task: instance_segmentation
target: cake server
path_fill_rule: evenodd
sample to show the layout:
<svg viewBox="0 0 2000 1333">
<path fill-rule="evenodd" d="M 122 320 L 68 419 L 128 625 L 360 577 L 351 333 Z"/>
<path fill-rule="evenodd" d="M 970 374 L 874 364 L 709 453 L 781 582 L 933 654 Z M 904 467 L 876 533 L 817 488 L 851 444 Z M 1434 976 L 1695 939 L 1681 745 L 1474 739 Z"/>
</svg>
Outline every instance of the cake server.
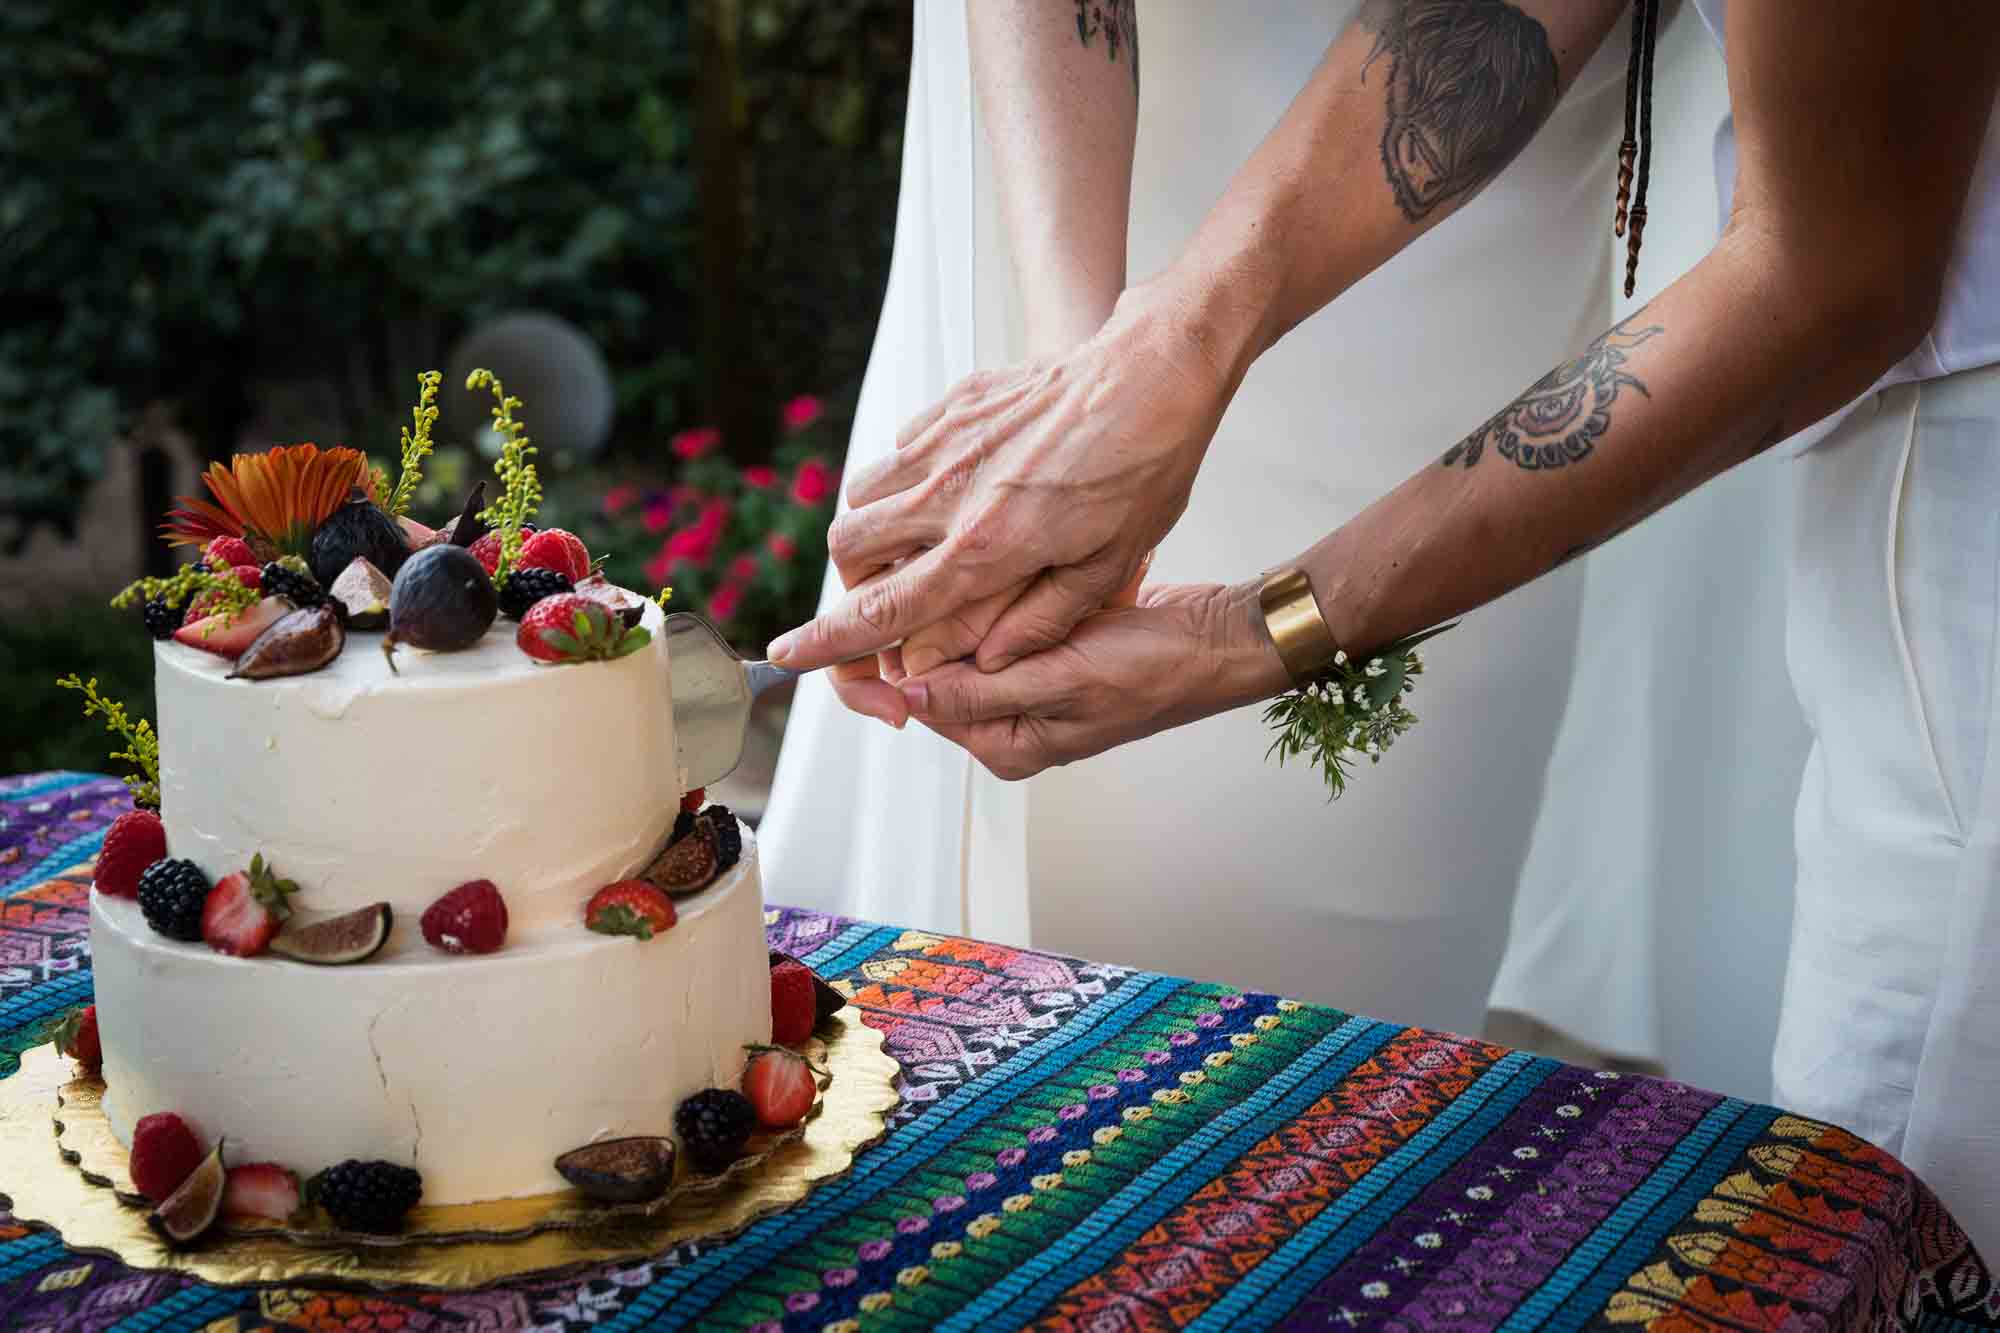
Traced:
<svg viewBox="0 0 2000 1333">
<path fill-rule="evenodd" d="M 694 613 L 678 612 L 665 616 L 664 631 L 668 648 L 678 764 L 687 788 L 706 787 L 732 774 L 741 762 L 754 700 L 772 686 L 798 678 L 799 672 L 742 658 L 710 623 Z"/>
</svg>

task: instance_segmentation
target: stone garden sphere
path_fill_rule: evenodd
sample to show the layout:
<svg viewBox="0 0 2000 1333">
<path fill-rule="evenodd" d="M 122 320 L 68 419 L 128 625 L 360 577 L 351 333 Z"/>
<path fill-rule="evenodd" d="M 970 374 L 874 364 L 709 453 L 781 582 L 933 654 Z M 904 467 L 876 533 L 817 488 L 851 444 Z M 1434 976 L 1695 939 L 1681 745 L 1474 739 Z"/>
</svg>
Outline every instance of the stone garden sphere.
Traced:
<svg viewBox="0 0 2000 1333">
<path fill-rule="evenodd" d="M 564 455 L 581 462 L 602 451 L 612 428 L 615 400 L 612 378 L 603 354 L 585 332 L 553 313 L 529 310 L 506 313 L 473 328 L 451 354 L 440 425 L 461 439 L 483 443 L 494 402 L 489 391 L 470 392 L 463 385 L 473 368 L 488 368 L 503 381 L 508 394 L 522 400 L 519 417 L 544 459 Z"/>
</svg>

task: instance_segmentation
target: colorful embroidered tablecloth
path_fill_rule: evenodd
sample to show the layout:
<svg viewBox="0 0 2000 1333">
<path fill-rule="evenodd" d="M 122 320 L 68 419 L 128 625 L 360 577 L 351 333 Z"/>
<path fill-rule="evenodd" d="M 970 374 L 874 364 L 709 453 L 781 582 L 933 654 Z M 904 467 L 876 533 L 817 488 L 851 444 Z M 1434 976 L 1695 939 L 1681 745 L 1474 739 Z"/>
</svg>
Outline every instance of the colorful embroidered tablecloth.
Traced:
<svg viewBox="0 0 2000 1333">
<path fill-rule="evenodd" d="M 10 1330 L 311 1329 L 622 1330 L 687 1326 L 810 1329 L 1400 1328 L 1430 1330 L 1959 1328 L 2000 1324 L 1994 1281 L 1936 1197 L 1892 1158 L 1835 1128 L 1669 1081 L 1593 1072 L 1470 1039 L 1386 1024 L 1264 994 L 780 908 L 769 915 L 770 941 L 843 983 L 904 1068 L 904 1101 L 890 1137 L 801 1204 L 728 1241 L 466 1293 L 223 1288 L 66 1251 L 59 1236 L 0 1217 L 0 1326 Z M 46 1019 L 90 998 L 86 863 L 126 801 L 119 783 L 73 773 L 0 780 L 0 1068 L 10 1074 Z"/>
</svg>

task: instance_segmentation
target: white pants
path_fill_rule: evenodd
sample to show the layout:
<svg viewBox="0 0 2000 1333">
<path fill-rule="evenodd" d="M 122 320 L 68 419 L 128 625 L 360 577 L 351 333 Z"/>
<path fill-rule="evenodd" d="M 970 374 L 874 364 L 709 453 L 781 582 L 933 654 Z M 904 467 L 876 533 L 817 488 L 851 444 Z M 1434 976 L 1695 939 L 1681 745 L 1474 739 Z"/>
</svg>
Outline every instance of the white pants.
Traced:
<svg viewBox="0 0 2000 1333">
<path fill-rule="evenodd" d="M 1798 521 L 1790 572 L 1787 651 L 1795 689 L 1815 738 L 1796 808 L 1797 906 L 1773 1069 L 1777 1104 L 1841 1124 L 1901 1157 L 1932 1185 L 1987 1255 L 2000 1254 L 2000 749 L 1994 656 L 2000 612 L 2000 365 L 1872 394 L 1831 436 L 1793 460 Z M 1696 658 L 1728 689 L 1726 644 Z"/>
</svg>

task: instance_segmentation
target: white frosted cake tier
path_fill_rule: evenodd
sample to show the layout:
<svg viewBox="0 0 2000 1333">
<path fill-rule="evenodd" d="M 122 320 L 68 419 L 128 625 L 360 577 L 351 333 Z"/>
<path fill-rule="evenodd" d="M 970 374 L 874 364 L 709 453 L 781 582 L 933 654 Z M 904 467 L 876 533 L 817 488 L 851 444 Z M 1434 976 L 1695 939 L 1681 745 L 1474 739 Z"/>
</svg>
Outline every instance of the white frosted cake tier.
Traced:
<svg viewBox="0 0 2000 1333">
<path fill-rule="evenodd" d="M 593 934 L 575 920 L 512 933 L 504 950 L 485 956 L 442 956 L 401 930 L 402 947 L 361 965 L 317 967 L 268 956 L 239 960 L 150 931 L 135 901 L 92 894 L 92 945 L 109 1120 L 128 1145 L 135 1120 L 153 1111 L 178 1111 L 208 1143 L 226 1135 L 231 1162 L 275 1161 L 307 1175 L 351 1156 L 413 1165 L 423 1174 L 425 1203 L 456 1203 L 563 1189 L 551 1163 L 559 1153 L 594 1140 L 633 1134 L 671 1135 L 675 1106 L 698 1089 L 737 1084 L 748 1044 L 769 1041 L 771 1018 L 762 900 L 754 840 L 746 830 L 740 864 L 703 893 L 679 901 L 677 925 L 649 941 Z"/>
<path fill-rule="evenodd" d="M 670 832 L 681 795 L 661 610 L 649 603 L 643 623 L 655 633 L 652 643 L 623 660 L 559 665 L 538 663 L 517 649 L 512 622 L 501 621 L 472 649 L 446 654 L 401 648 L 392 674 L 377 633 L 353 633 L 335 662 L 309 675 L 257 681 L 227 680 L 228 660 L 167 640 L 155 653 L 162 816 L 171 856 L 194 860 L 211 880 L 247 866 L 255 852 L 300 886 L 299 908 L 323 914 L 388 900 L 403 931 L 413 932 L 425 906 L 469 879 L 490 878 L 503 892 L 515 930 L 577 921 L 591 892 L 642 867 Z"/>
</svg>

